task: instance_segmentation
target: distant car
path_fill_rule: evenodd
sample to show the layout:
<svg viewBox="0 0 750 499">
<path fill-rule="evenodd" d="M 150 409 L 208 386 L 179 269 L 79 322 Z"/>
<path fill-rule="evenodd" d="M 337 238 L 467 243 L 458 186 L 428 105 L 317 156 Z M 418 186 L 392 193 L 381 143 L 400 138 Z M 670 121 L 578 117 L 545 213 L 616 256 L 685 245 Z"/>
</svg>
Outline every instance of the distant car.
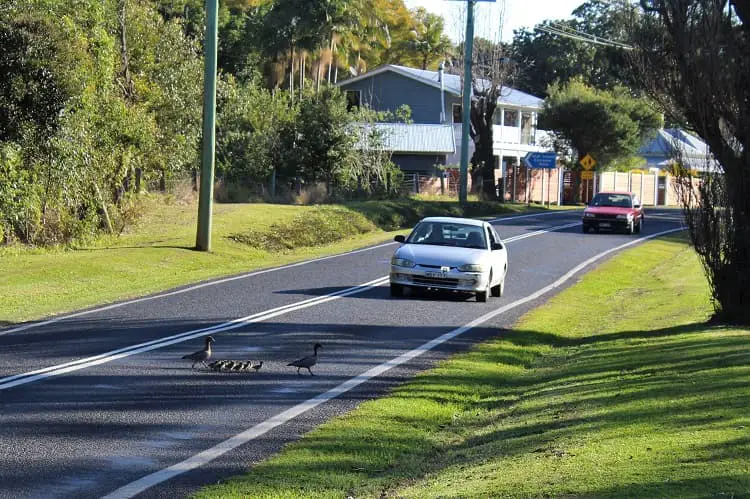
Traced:
<svg viewBox="0 0 750 499">
<path fill-rule="evenodd" d="M 594 196 L 584 211 L 582 221 L 584 234 L 592 230 L 598 232 L 603 229 L 607 230 L 622 231 L 628 234 L 639 233 L 642 229 L 644 221 L 644 213 L 641 202 L 637 196 L 630 192 L 600 192 Z"/>
<path fill-rule="evenodd" d="M 508 265 L 507 249 L 492 225 L 486 222 L 472 219 L 445 217 L 429 217 L 420 221 L 408 237 L 396 236 L 395 240 L 404 244 L 395 253 L 391 261 L 390 284 L 391 296 L 402 296 L 405 289 L 414 288 L 443 289 L 474 293 L 478 302 L 485 302 L 489 295 L 499 297 L 503 295 Z"/>
</svg>

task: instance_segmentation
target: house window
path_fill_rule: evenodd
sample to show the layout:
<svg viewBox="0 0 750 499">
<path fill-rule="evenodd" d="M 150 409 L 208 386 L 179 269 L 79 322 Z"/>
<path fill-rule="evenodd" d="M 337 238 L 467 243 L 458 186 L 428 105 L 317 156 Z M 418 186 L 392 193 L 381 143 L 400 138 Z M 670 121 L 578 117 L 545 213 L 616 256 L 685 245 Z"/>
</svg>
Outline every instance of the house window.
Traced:
<svg viewBox="0 0 750 499">
<path fill-rule="evenodd" d="M 504 126 L 509 127 L 517 127 L 518 119 L 518 110 L 504 110 Z"/>
<path fill-rule="evenodd" d="M 493 113 L 493 124 L 496 125 L 502 125 L 502 117 L 503 109 L 501 108 L 496 108 L 494 112 Z"/>
<path fill-rule="evenodd" d="M 361 90 L 346 90 L 347 111 L 352 111 L 354 108 L 359 109 L 361 105 Z"/>
<path fill-rule="evenodd" d="M 453 104 L 452 108 L 453 116 L 453 123 L 462 123 L 462 105 L 460 104 Z"/>
<path fill-rule="evenodd" d="M 532 113 L 528 112 L 521 112 L 521 144 L 534 145 L 534 129 L 533 124 Z"/>
</svg>

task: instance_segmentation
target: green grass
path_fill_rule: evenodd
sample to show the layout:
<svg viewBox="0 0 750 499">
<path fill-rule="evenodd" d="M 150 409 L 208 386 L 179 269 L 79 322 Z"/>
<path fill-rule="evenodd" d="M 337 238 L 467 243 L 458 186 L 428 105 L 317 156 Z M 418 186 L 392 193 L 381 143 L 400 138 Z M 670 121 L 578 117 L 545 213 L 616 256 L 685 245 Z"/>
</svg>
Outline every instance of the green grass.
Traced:
<svg viewBox="0 0 750 499">
<path fill-rule="evenodd" d="M 465 214 L 472 216 L 520 212 L 528 209 L 523 205 L 500 205 L 496 203 L 470 203 L 464 211 L 456 203 L 411 200 L 393 201 L 372 201 L 325 207 L 265 204 L 214 204 L 212 250 L 210 254 L 193 251 L 195 243 L 197 208 L 191 203 L 168 202 L 172 197 L 148 196 L 142 199 L 142 219 L 119 237 L 104 237 L 90 243 L 66 248 L 31 248 L 20 246 L 0 247 L 0 326 L 43 317 L 156 292 L 199 281 L 351 250 L 390 239 L 393 231 L 412 226 L 425 214 Z"/>
<path fill-rule="evenodd" d="M 650 242 L 615 257 L 525 317 L 510 331 L 498 331 L 498 338 L 456 356 L 394 390 L 390 396 L 362 404 L 357 410 L 323 425 L 246 474 L 197 493 L 197 497 L 306 498 L 383 497 L 750 497 L 750 330 L 709 326 L 706 322 L 712 311 L 705 279 L 693 252 L 680 237 Z"/>
</svg>

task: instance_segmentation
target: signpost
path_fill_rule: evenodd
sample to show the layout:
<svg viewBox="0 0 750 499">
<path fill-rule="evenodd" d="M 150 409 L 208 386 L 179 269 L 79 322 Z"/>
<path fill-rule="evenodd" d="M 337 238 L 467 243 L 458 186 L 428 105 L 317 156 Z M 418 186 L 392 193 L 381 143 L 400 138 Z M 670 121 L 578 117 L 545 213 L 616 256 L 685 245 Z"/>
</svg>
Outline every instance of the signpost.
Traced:
<svg viewBox="0 0 750 499">
<path fill-rule="evenodd" d="M 585 170 L 591 170 L 597 163 L 594 159 L 590 154 L 586 154 L 580 161 L 581 164 Z"/>
<path fill-rule="evenodd" d="M 590 154 L 586 154 L 580 161 L 580 163 L 585 170 L 581 173 L 581 180 L 589 181 L 594 179 L 594 173 L 592 170 L 596 164 L 596 162 Z M 588 183 L 587 181 L 586 190 L 586 198 L 588 198 Z M 593 191 L 597 190 L 595 183 Z M 592 193 L 595 194 L 595 192 Z M 588 199 L 585 200 L 588 201 Z"/>
<path fill-rule="evenodd" d="M 544 204 L 545 191 L 544 182 L 544 171 L 554 169 L 557 167 L 557 155 L 553 152 L 530 152 L 523 158 L 528 168 L 542 169 L 542 204 Z M 549 198 L 551 171 L 547 176 L 547 204 L 550 204 Z"/>
<path fill-rule="evenodd" d="M 556 153 L 528 152 L 524 159 L 529 168 L 553 169 L 557 167 L 557 158 Z"/>
<path fill-rule="evenodd" d="M 463 98 L 462 103 L 462 134 L 459 179 L 459 204 L 465 204 L 467 200 L 468 188 L 468 175 L 470 128 L 470 117 L 472 85 L 472 65 L 474 30 L 474 8 L 477 1 L 494 2 L 497 0 L 462 0 L 467 2 L 467 18 L 464 54 L 464 77 L 462 93 Z"/>
</svg>

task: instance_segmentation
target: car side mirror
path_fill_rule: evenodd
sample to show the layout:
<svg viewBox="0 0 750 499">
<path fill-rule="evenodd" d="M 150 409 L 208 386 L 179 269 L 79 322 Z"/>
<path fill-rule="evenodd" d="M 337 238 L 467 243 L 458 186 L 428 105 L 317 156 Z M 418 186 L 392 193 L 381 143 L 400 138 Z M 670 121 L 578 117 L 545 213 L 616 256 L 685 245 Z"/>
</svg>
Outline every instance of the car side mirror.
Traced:
<svg viewBox="0 0 750 499">
<path fill-rule="evenodd" d="M 500 243 L 495 242 L 497 243 L 492 243 L 491 248 L 492 251 L 501 250 L 505 247 L 502 245 L 504 244 Z"/>
<path fill-rule="evenodd" d="M 404 235 L 396 235 L 394 239 L 397 242 L 401 243 L 405 243 L 406 239 Z"/>
</svg>

